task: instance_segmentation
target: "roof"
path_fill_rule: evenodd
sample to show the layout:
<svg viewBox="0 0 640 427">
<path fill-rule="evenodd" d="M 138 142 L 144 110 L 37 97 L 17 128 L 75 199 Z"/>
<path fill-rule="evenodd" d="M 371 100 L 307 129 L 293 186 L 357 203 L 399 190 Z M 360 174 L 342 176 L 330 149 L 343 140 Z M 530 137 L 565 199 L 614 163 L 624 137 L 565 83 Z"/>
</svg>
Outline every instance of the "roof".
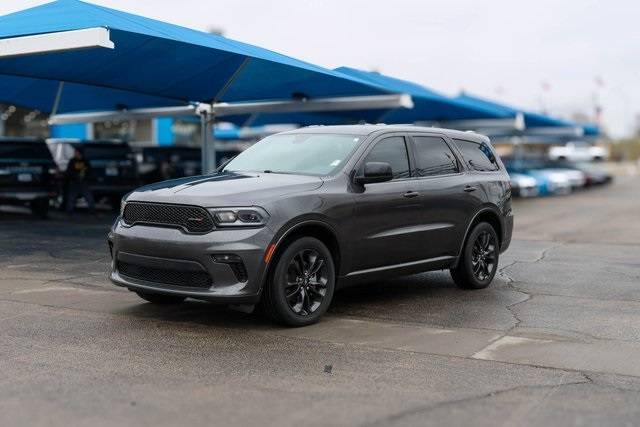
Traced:
<svg viewBox="0 0 640 427">
<path fill-rule="evenodd" d="M 479 141 L 488 141 L 488 137 L 477 133 L 443 128 L 408 125 L 364 124 L 362 125 L 343 125 L 321 126 L 309 126 L 284 132 L 281 134 L 313 133 L 359 135 L 369 135 L 374 133 L 387 131 L 390 132 L 424 132 L 444 134 L 452 138 L 463 139 L 469 139 Z"/>
</svg>

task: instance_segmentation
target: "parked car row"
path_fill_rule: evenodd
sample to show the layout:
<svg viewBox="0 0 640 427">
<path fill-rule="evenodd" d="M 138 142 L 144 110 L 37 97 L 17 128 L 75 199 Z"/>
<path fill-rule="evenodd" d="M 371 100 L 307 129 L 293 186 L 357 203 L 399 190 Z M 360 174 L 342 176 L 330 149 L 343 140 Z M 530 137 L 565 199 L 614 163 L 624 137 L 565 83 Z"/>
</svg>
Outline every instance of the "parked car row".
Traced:
<svg viewBox="0 0 640 427">
<path fill-rule="evenodd" d="M 118 209 L 122 196 L 142 185 L 165 180 L 201 174 L 200 148 L 175 146 L 131 147 L 127 143 L 115 140 L 99 141 L 84 141 L 68 139 L 57 139 L 43 140 L 23 138 L 0 138 L 0 204 L 6 204 L 27 206 L 38 216 L 46 216 L 51 203 L 66 206 L 65 196 L 68 184 L 64 178 L 69 161 L 77 149 L 91 166 L 87 183 L 95 200 L 107 200 L 114 209 Z M 584 161 L 576 162 L 538 158 L 505 158 L 505 164 L 510 175 L 513 194 L 517 197 L 531 197 L 568 194 L 582 187 L 606 184 L 612 181 L 612 176 L 597 165 Z M 245 147 L 229 145 L 219 152 L 218 159 L 223 162 L 233 157 Z"/>
<path fill-rule="evenodd" d="M 54 181 L 59 171 L 44 141 L 21 138 L 14 138 L 10 139 L 0 139 L 0 204 L 25 206 L 30 207 L 34 214 L 42 217 L 46 216 L 49 208 L 49 200 L 57 196 L 57 188 Z"/>
<path fill-rule="evenodd" d="M 510 175 L 513 194 L 517 197 L 532 197 L 554 195 L 565 195 L 582 188 L 611 183 L 613 179 L 612 175 L 600 167 L 588 162 L 555 161 L 539 158 L 521 158 L 515 159 L 505 158 L 504 162 Z"/>
<path fill-rule="evenodd" d="M 594 161 L 596 162 L 606 160 L 608 157 L 608 152 L 605 148 L 593 145 L 585 141 L 573 141 L 565 144 L 565 145 L 552 147 L 549 151 L 549 159 L 553 161 L 564 161 L 577 162 Z"/>
<path fill-rule="evenodd" d="M 30 207 L 33 213 L 42 217 L 46 216 L 51 205 L 65 206 L 68 183 L 65 177 L 68 164 L 78 150 L 90 165 L 90 172 L 85 179 L 95 200 L 107 200 L 114 209 L 119 209 L 121 197 L 139 186 L 164 180 L 201 174 L 201 154 L 199 148 L 175 146 L 132 147 L 125 142 L 116 140 L 92 141 L 83 141 L 75 139 L 51 139 L 47 140 L 26 138 L 0 138 L 0 204 Z M 236 154 L 228 148 L 218 156 L 221 161 L 232 157 Z"/>
</svg>

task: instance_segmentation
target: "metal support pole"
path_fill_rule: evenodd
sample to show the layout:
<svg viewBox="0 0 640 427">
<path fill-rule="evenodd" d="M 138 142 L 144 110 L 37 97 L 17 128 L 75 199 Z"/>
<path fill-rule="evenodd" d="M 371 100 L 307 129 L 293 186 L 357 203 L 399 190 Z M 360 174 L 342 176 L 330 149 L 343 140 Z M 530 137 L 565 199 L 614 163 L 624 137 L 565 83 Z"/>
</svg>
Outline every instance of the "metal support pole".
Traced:
<svg viewBox="0 0 640 427">
<path fill-rule="evenodd" d="M 6 108 L 2 108 L 0 111 L 0 137 L 5 135 L 5 126 L 6 128 L 5 122 L 5 118 Z M 4 105 L 0 105 L 0 107 L 4 107 Z"/>
<path fill-rule="evenodd" d="M 207 153 L 208 144 L 207 143 L 208 139 L 207 135 L 208 121 L 208 114 L 205 110 L 200 112 L 201 130 L 201 164 L 202 174 L 206 174 L 208 170 Z"/>
<path fill-rule="evenodd" d="M 201 141 L 202 139 L 201 155 L 202 173 L 207 174 L 212 173 L 216 168 L 216 159 L 215 144 L 213 132 L 213 127 L 215 120 L 215 114 L 209 112 L 205 110 L 200 111 L 201 123 Z"/>
</svg>

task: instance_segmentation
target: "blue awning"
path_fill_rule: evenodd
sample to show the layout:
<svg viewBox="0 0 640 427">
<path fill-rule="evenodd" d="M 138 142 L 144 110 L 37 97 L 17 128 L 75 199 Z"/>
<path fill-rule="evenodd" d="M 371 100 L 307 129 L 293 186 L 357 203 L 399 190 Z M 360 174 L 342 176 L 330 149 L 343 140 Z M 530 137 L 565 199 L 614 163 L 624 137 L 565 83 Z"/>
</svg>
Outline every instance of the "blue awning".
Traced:
<svg viewBox="0 0 640 427">
<path fill-rule="evenodd" d="M 572 127 L 576 125 L 573 123 L 559 119 L 554 118 L 541 114 L 526 111 L 479 97 L 470 95 L 464 93 L 455 98 L 456 99 L 480 107 L 494 108 L 495 109 L 501 111 L 505 114 L 509 114 L 514 116 L 519 113 L 523 114 L 526 128 L 539 127 Z"/>
<path fill-rule="evenodd" d="M 58 0 L 51 3 L 0 17 L 0 39 L 96 28 L 107 28 L 115 49 L 96 48 L 0 58 L 0 100 L 49 112 L 53 106 L 59 80 L 65 82 L 58 109 L 58 113 L 96 110 L 183 105 L 189 102 L 232 102 L 300 98 L 372 95 L 390 92 L 358 79 L 264 49 L 218 36 L 75 0 Z"/>
<path fill-rule="evenodd" d="M 334 70 L 350 76 L 367 82 L 382 90 L 410 94 L 414 102 L 414 109 L 394 110 L 384 116 L 384 121 L 388 123 L 412 123 L 420 121 L 428 121 L 443 122 L 455 120 L 490 119 L 509 118 L 514 116 L 492 106 L 479 105 L 462 100 L 456 99 L 446 96 L 415 83 L 384 75 L 377 72 L 370 72 L 347 67 L 341 67 Z"/>
<path fill-rule="evenodd" d="M 247 116 L 230 118 L 236 123 L 242 124 L 243 119 L 253 126 L 258 126 L 277 123 L 290 123 L 302 125 L 319 124 L 329 125 L 364 122 L 371 123 L 389 123 L 442 122 L 461 120 L 503 119 L 515 118 L 515 113 L 498 108 L 480 105 L 476 103 L 452 98 L 426 88 L 415 83 L 384 75 L 377 72 L 370 72 L 348 67 L 335 68 L 336 73 L 365 82 L 378 90 L 394 93 L 405 93 L 411 95 L 414 105 L 413 109 L 373 110 L 366 110 L 344 111 L 339 113 L 269 114 L 261 114 L 252 118 Z"/>
<path fill-rule="evenodd" d="M 595 137 L 600 135 L 600 128 L 598 125 L 594 124 L 583 124 L 579 125 L 582 126 L 584 132 L 584 136 L 591 137 Z"/>
<path fill-rule="evenodd" d="M 179 100 L 96 86 L 92 86 L 74 83 L 65 83 L 61 93 L 58 112 L 99 111 L 105 111 L 152 107 L 168 107 L 188 104 Z M 0 102 L 8 103 L 27 108 L 36 109 L 48 114 L 52 111 L 60 87 L 58 81 L 53 80 L 29 78 L 0 74 Z"/>
</svg>

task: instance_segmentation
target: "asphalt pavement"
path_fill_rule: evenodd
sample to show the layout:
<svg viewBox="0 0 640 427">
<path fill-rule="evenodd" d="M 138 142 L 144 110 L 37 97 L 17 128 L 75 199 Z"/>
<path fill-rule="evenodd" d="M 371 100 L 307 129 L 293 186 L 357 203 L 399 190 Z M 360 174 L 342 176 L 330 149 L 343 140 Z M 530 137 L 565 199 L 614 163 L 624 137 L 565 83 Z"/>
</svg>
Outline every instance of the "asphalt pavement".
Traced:
<svg viewBox="0 0 640 427">
<path fill-rule="evenodd" d="M 79 425 L 114 426 L 217 425 L 322 426 L 563 425 L 639 425 L 640 410 L 640 177 L 620 176 L 613 185 L 560 197 L 515 202 L 516 225 L 512 247 L 500 259 L 500 274 L 488 290 L 470 291 L 457 290 L 447 272 L 436 272 L 359 286 L 338 293 L 328 316 L 316 326 L 293 329 L 278 328 L 261 317 L 194 301 L 172 308 L 154 306 L 108 282 L 109 257 L 105 237 L 113 216 L 104 212 L 99 217 L 54 215 L 48 220 L 37 220 L 21 213 L 0 213 L 0 426 L 60 426 Z"/>
</svg>

